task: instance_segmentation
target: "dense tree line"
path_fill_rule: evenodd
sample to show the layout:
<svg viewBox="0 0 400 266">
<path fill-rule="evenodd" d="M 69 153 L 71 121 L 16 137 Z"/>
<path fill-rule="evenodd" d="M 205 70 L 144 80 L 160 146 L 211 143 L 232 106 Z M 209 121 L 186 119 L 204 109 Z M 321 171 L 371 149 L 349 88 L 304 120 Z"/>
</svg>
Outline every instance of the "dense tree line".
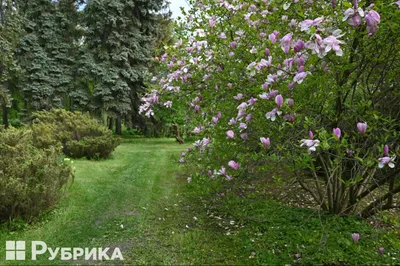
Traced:
<svg viewBox="0 0 400 266">
<path fill-rule="evenodd" d="M 155 55 L 156 48 L 165 45 L 164 40 L 170 40 L 164 35 L 172 33 L 167 30 L 171 22 L 170 15 L 166 10 L 168 3 L 163 0 L 32 0 L 1 0 L 0 53 L 0 101 L 4 126 L 8 128 L 9 118 L 27 120 L 33 111 L 61 108 L 72 111 L 78 110 L 88 111 L 108 124 L 111 129 L 115 126 L 117 133 L 121 133 L 121 126 L 123 122 L 129 127 L 146 131 L 146 121 L 138 113 L 141 95 L 146 90 L 145 81 L 148 71 L 152 69 L 151 57 Z"/>
</svg>

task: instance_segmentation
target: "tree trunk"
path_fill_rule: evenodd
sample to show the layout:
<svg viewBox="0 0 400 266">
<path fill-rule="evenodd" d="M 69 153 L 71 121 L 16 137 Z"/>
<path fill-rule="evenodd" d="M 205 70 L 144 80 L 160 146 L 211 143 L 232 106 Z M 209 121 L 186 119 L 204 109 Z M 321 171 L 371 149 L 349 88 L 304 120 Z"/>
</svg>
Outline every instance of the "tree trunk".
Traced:
<svg viewBox="0 0 400 266">
<path fill-rule="evenodd" d="M 109 117 L 109 125 L 108 126 L 109 130 L 113 130 L 114 124 L 114 119 L 111 117 Z"/>
<path fill-rule="evenodd" d="M 2 107 L 2 112 L 3 124 L 6 129 L 9 127 L 8 114 L 8 109 L 6 104 L 3 104 Z"/>
<path fill-rule="evenodd" d="M 122 135 L 122 122 L 120 117 L 119 116 L 116 120 L 116 134 L 118 135 Z"/>
</svg>

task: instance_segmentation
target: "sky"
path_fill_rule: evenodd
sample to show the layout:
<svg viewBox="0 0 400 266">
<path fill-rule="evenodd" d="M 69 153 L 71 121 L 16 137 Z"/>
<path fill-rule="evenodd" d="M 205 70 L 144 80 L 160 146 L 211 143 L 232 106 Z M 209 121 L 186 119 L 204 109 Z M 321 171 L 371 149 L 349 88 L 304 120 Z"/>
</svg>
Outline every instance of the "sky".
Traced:
<svg viewBox="0 0 400 266">
<path fill-rule="evenodd" d="M 180 9 L 180 7 L 184 7 L 186 11 L 187 9 L 188 11 L 188 7 L 189 7 L 186 1 L 184 0 L 168 0 L 171 2 L 170 7 L 173 14 L 171 15 L 175 18 L 182 15 Z"/>
</svg>

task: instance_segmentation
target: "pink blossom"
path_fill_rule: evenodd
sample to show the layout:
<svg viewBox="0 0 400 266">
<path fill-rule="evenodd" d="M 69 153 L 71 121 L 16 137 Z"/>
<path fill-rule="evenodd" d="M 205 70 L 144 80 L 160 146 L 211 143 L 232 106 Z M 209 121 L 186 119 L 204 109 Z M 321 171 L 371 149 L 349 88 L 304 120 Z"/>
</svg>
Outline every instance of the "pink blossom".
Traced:
<svg viewBox="0 0 400 266">
<path fill-rule="evenodd" d="M 305 45 L 303 41 L 301 40 L 297 40 L 297 41 L 294 47 L 294 50 L 296 53 L 299 52 L 305 48 Z"/>
<path fill-rule="evenodd" d="M 261 137 L 260 140 L 264 147 L 269 147 L 270 145 L 270 138 L 267 138 Z"/>
<path fill-rule="evenodd" d="M 265 56 L 268 57 L 269 57 L 270 53 L 270 50 L 267 48 L 266 47 L 264 54 L 265 52 Z"/>
<path fill-rule="evenodd" d="M 232 130 L 228 130 L 226 133 L 227 137 L 231 139 L 235 138 L 234 137 L 234 132 Z"/>
<path fill-rule="evenodd" d="M 386 156 L 384 157 L 378 158 L 379 164 L 378 162 L 378 167 L 381 168 L 382 168 L 386 165 L 387 165 L 391 168 L 394 168 L 395 166 L 394 162 L 396 157 L 390 157 Z"/>
<path fill-rule="evenodd" d="M 239 163 L 236 162 L 232 160 L 228 163 L 228 166 L 234 169 L 235 170 L 237 170 L 239 167 Z"/>
<path fill-rule="evenodd" d="M 237 100 L 241 100 L 243 98 L 243 94 L 239 93 L 238 95 L 234 96 L 232 97 Z"/>
<path fill-rule="evenodd" d="M 217 124 L 218 120 L 218 118 L 216 117 L 212 117 L 212 122 L 215 124 Z"/>
<path fill-rule="evenodd" d="M 339 128 L 334 128 L 333 130 L 334 136 L 335 134 L 337 138 L 340 139 L 341 135 L 341 129 Z"/>
<path fill-rule="evenodd" d="M 384 156 L 388 156 L 389 152 L 389 148 L 388 145 L 385 145 L 384 148 Z"/>
<path fill-rule="evenodd" d="M 271 121 L 275 121 L 276 120 L 276 116 L 277 114 L 279 115 L 282 113 L 276 108 L 274 108 L 274 109 L 266 114 L 266 118 L 269 119 L 271 119 Z"/>
<path fill-rule="evenodd" d="M 323 17 L 320 17 L 313 20 L 308 19 L 301 22 L 300 23 L 301 31 L 309 31 L 310 29 L 310 27 L 314 26 L 314 27 L 319 25 L 323 20 Z"/>
<path fill-rule="evenodd" d="M 284 101 L 282 95 L 278 94 L 280 95 L 278 95 L 275 97 L 275 101 L 277 105 L 278 108 L 281 108 L 283 104 Z"/>
<path fill-rule="evenodd" d="M 248 138 L 248 134 L 246 133 L 242 133 L 240 136 L 243 140 L 247 140 Z"/>
<path fill-rule="evenodd" d="M 213 17 L 209 20 L 209 23 L 210 27 L 215 27 L 216 23 L 216 19 L 215 16 L 211 16 Z"/>
<path fill-rule="evenodd" d="M 246 129 L 247 128 L 247 124 L 243 123 L 240 123 L 239 128 L 240 129 Z"/>
<path fill-rule="evenodd" d="M 237 46 L 237 42 L 234 41 L 230 43 L 231 47 L 235 49 Z"/>
<path fill-rule="evenodd" d="M 367 24 L 367 29 L 369 36 L 370 36 L 374 35 L 377 31 L 378 29 L 378 25 L 380 22 L 380 14 L 373 10 L 370 10 L 367 14 L 365 18 L 365 20 Z"/>
<path fill-rule="evenodd" d="M 357 123 L 357 128 L 358 130 L 362 135 L 366 133 L 367 127 L 367 123 L 365 122 L 363 123 L 359 122 L 361 123 Z"/>
<path fill-rule="evenodd" d="M 201 132 L 200 128 L 196 127 L 193 131 L 193 133 L 197 134 Z"/>
<path fill-rule="evenodd" d="M 287 34 L 281 39 L 281 47 L 285 54 L 289 53 L 289 51 L 291 47 L 292 42 L 292 38 L 293 34 L 291 33 Z"/>
<path fill-rule="evenodd" d="M 303 143 L 299 146 L 301 147 L 305 145 L 308 149 L 309 154 L 310 153 L 314 151 L 316 151 L 316 147 L 319 146 L 320 142 L 319 140 L 306 139 L 302 139 L 301 142 Z"/>
<path fill-rule="evenodd" d="M 226 175 L 226 168 L 222 166 L 219 172 L 217 173 L 221 175 Z"/>
<path fill-rule="evenodd" d="M 381 247 L 377 249 L 379 250 L 378 251 L 379 255 L 383 256 L 384 249 L 385 248 Z M 400 2 L 400 1 L 399 0 L 399 2 Z"/>
<path fill-rule="evenodd" d="M 343 55 L 343 51 L 341 49 L 340 44 L 344 44 L 344 42 L 339 40 L 334 36 L 329 36 L 323 40 L 323 42 L 326 46 L 325 49 L 325 53 L 329 52 L 331 50 L 335 51 L 337 56 L 341 56 Z"/>
<path fill-rule="evenodd" d="M 299 83 L 297 84 L 301 84 L 306 77 L 309 73 L 310 72 L 299 72 L 301 73 L 297 73 L 294 78 L 293 81 Z"/>
<path fill-rule="evenodd" d="M 357 233 L 353 233 L 352 236 L 354 243 L 358 243 L 360 235 Z"/>
</svg>

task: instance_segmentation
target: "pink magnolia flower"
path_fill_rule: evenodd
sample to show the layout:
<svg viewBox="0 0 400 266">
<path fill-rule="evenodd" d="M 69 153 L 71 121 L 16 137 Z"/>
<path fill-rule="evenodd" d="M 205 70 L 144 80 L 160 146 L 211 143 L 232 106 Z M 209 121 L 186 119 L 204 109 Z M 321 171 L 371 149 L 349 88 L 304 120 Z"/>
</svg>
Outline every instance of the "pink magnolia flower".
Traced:
<svg viewBox="0 0 400 266">
<path fill-rule="evenodd" d="M 389 152 L 389 148 L 388 145 L 385 145 L 384 148 L 384 156 L 388 156 Z"/>
<path fill-rule="evenodd" d="M 219 119 L 221 119 L 222 115 L 221 112 L 218 112 L 217 117 Z"/>
<path fill-rule="evenodd" d="M 234 41 L 230 43 L 231 47 L 235 49 L 237 46 L 237 42 Z"/>
<path fill-rule="evenodd" d="M 377 249 L 379 250 L 378 251 L 379 255 L 383 256 L 384 249 L 385 248 L 381 247 Z M 400 2 L 400 1 L 399 0 L 399 2 Z"/>
<path fill-rule="evenodd" d="M 284 101 L 282 95 L 278 94 L 280 95 L 278 95 L 275 97 L 275 101 L 277 105 L 278 108 L 281 108 L 283 104 Z"/>
<path fill-rule="evenodd" d="M 212 117 L 212 121 L 214 124 L 218 124 L 217 123 L 219 119 L 216 117 Z"/>
<path fill-rule="evenodd" d="M 227 181 L 231 181 L 233 178 L 233 177 L 229 175 L 225 175 L 227 176 L 225 177 Z"/>
<path fill-rule="evenodd" d="M 216 23 L 216 19 L 215 16 L 211 16 L 213 17 L 209 20 L 209 23 L 210 27 L 215 27 Z"/>
<path fill-rule="evenodd" d="M 193 131 L 193 133 L 197 134 L 200 133 L 201 129 L 200 131 L 200 128 L 196 127 Z"/>
<path fill-rule="evenodd" d="M 341 132 L 340 128 L 337 128 L 333 129 L 334 136 L 335 134 L 336 136 L 339 140 L 341 136 Z"/>
<path fill-rule="evenodd" d="M 357 128 L 358 130 L 362 135 L 366 133 L 367 125 L 367 123 L 365 122 L 363 123 L 359 122 L 361 123 L 357 123 Z"/>
<path fill-rule="evenodd" d="M 256 103 L 258 99 L 257 98 L 253 98 L 253 97 L 249 99 L 248 102 L 249 105 L 252 105 Z"/>
<path fill-rule="evenodd" d="M 358 243 L 360 235 L 357 233 L 353 233 L 352 236 L 354 243 Z"/>
<path fill-rule="evenodd" d="M 314 151 L 316 151 L 316 147 L 319 146 L 320 142 L 319 140 L 303 139 L 301 140 L 302 144 L 301 143 L 300 147 L 305 146 L 308 148 L 308 152 L 310 153 Z"/>
<path fill-rule="evenodd" d="M 370 10 L 367 14 L 365 18 L 365 20 L 367 25 L 367 29 L 369 36 L 370 36 L 374 35 L 377 31 L 378 29 L 378 25 L 380 22 L 380 14 L 373 10 Z"/>
<path fill-rule="evenodd" d="M 313 139 L 313 132 L 311 131 L 309 131 L 309 139 Z"/>
<path fill-rule="evenodd" d="M 394 3 L 392 4 L 397 4 L 400 9 L 400 0 Z"/>
<path fill-rule="evenodd" d="M 395 166 L 394 162 L 396 157 L 392 157 L 384 156 L 386 157 L 382 157 L 377 160 L 379 161 L 378 166 L 379 168 L 383 168 L 386 164 L 387 165 L 391 168 L 394 168 Z"/>
<path fill-rule="evenodd" d="M 234 169 L 235 170 L 237 170 L 239 167 L 239 163 L 236 162 L 232 160 L 228 163 L 228 166 Z"/>
<path fill-rule="evenodd" d="M 343 51 L 341 49 L 340 44 L 344 44 L 344 42 L 337 39 L 338 38 L 332 35 L 324 39 L 323 42 L 325 45 L 325 53 L 329 52 L 331 50 L 335 51 L 335 52 L 337 56 L 341 56 L 343 55 Z"/>
<path fill-rule="evenodd" d="M 243 140 L 247 140 L 248 138 L 248 134 L 246 133 L 242 133 L 240 136 Z"/>
<path fill-rule="evenodd" d="M 241 100 L 243 98 L 243 94 L 239 93 L 238 95 L 234 96 L 232 97 L 237 100 Z"/>
<path fill-rule="evenodd" d="M 297 53 L 304 49 L 305 47 L 305 45 L 303 41 L 301 40 L 297 40 L 297 41 L 294 47 L 294 51 Z"/>
<path fill-rule="evenodd" d="M 188 176 L 187 181 L 189 184 L 192 180 L 192 178 L 190 177 L 189 178 Z"/>
<path fill-rule="evenodd" d="M 233 118 L 231 118 L 228 124 L 231 125 L 233 125 L 237 123 L 237 120 Z"/>
<path fill-rule="evenodd" d="M 285 54 L 289 53 L 289 51 L 291 47 L 292 42 L 292 38 L 293 34 L 291 33 L 287 34 L 281 39 L 281 47 Z"/>
<path fill-rule="evenodd" d="M 277 114 L 279 115 L 282 113 L 276 108 L 274 108 L 274 109 L 266 114 L 266 118 L 269 119 L 271 119 L 271 121 L 275 121 L 276 120 L 276 116 Z"/>
<path fill-rule="evenodd" d="M 297 84 L 301 84 L 308 74 L 312 74 L 309 72 L 299 72 L 301 73 L 297 73 L 294 78 L 293 81 L 299 83 Z"/>
<path fill-rule="evenodd" d="M 293 107 L 294 103 L 294 100 L 290 98 L 289 100 L 288 98 L 288 103 L 289 107 Z"/>
<path fill-rule="evenodd" d="M 243 123 L 240 123 L 239 128 L 240 129 L 246 129 L 247 128 L 247 124 Z"/>
<path fill-rule="evenodd" d="M 269 39 L 272 43 L 276 43 L 277 42 L 277 38 L 280 33 L 277 31 L 275 31 L 269 35 Z"/>
<path fill-rule="evenodd" d="M 361 25 L 361 17 L 364 17 L 364 12 L 362 8 L 361 8 L 353 7 L 355 8 L 350 8 L 346 10 L 344 14 L 343 21 L 346 21 L 350 24 L 348 25 L 357 26 Z"/>
<path fill-rule="evenodd" d="M 227 137 L 231 139 L 235 138 L 234 137 L 234 132 L 232 130 L 228 130 L 226 133 Z"/>
<path fill-rule="evenodd" d="M 219 38 L 224 39 L 228 38 L 227 37 L 225 33 L 223 31 L 219 36 Z"/>
<path fill-rule="evenodd" d="M 270 145 L 270 138 L 267 138 L 261 137 L 260 140 L 264 147 L 269 147 Z"/>
<path fill-rule="evenodd" d="M 226 168 L 222 166 L 219 172 L 217 173 L 220 175 L 226 175 Z"/>
<path fill-rule="evenodd" d="M 308 19 L 301 22 L 300 23 L 301 31 L 309 31 L 312 26 L 316 27 L 317 26 L 322 22 L 324 18 L 322 17 L 320 17 L 313 20 Z"/>
</svg>

